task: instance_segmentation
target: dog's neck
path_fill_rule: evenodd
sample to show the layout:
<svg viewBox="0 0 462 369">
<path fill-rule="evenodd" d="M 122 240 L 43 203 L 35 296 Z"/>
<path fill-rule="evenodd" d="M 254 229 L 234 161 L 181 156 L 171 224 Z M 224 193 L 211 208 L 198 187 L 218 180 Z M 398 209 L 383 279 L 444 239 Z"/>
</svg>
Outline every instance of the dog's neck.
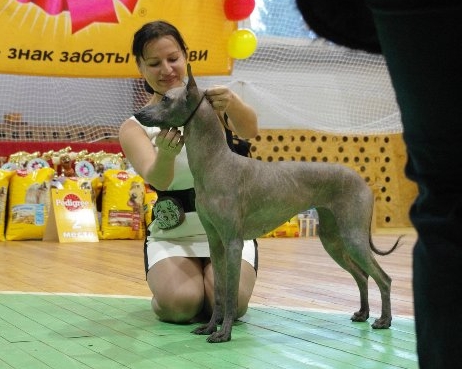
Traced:
<svg viewBox="0 0 462 369">
<path fill-rule="evenodd" d="M 185 121 L 183 125 L 185 126 L 189 123 L 196 113 L 200 106 L 204 100 L 206 96 L 205 91 L 202 95 L 202 96 L 196 106 L 192 111 L 189 116 Z"/>
<path fill-rule="evenodd" d="M 193 176 L 195 172 L 202 172 L 210 165 L 219 165 L 218 162 L 226 162 L 228 156 L 233 154 L 228 146 L 217 114 L 206 99 L 201 99 L 197 107 L 194 112 L 190 117 L 189 121 L 184 127 L 184 132 L 185 142 L 189 165 Z"/>
</svg>

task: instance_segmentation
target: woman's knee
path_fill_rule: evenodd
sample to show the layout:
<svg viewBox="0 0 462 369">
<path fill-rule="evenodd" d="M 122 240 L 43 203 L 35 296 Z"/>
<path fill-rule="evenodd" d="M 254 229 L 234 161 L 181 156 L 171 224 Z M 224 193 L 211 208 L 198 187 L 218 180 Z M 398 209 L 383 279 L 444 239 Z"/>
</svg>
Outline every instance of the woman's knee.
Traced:
<svg viewBox="0 0 462 369">
<path fill-rule="evenodd" d="M 239 318 L 246 314 L 250 300 L 252 295 L 256 280 L 256 272 L 254 268 L 248 262 L 244 261 L 242 263 L 240 284 L 239 288 L 238 299 L 237 318 Z"/>
<path fill-rule="evenodd" d="M 204 295 L 198 292 L 186 291 L 173 291 L 166 296 L 154 295 L 152 299 L 152 307 L 155 314 L 163 321 L 175 323 L 187 323 L 200 313 L 203 307 L 204 299 Z"/>
<path fill-rule="evenodd" d="M 202 268 L 201 264 L 198 260 L 185 258 L 170 258 L 163 260 L 152 267 L 149 271 L 147 277 L 148 284 L 153 294 L 152 305 L 153 310 L 161 320 L 176 323 L 186 323 L 197 315 L 202 309 L 204 302 L 204 284 Z"/>
</svg>

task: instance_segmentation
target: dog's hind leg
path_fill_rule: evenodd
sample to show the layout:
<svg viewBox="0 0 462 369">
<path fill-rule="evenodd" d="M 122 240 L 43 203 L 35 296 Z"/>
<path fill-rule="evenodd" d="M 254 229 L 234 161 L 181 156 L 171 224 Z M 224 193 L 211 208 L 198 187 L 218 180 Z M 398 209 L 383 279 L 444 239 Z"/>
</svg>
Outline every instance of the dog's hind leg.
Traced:
<svg viewBox="0 0 462 369">
<path fill-rule="evenodd" d="M 318 211 L 320 218 L 319 236 L 326 250 L 336 262 L 353 276 L 359 288 L 361 303 L 360 310 L 354 313 L 352 317 L 352 321 L 365 321 L 369 316 L 368 291 L 368 277 L 370 276 L 376 283 L 380 291 L 382 303 L 382 308 L 381 317 L 375 320 L 371 327 L 377 329 L 385 329 L 390 327 L 392 318 L 391 313 L 390 291 L 391 289 L 391 279 L 381 268 L 373 255 L 370 243 L 369 224 L 355 226 L 354 222 L 343 226 L 340 230 L 333 214 L 328 209 L 321 209 Z"/>
<path fill-rule="evenodd" d="M 391 287 L 391 278 L 385 273 L 376 260 L 371 251 L 368 250 L 363 253 L 359 252 L 359 253 L 352 252 L 347 257 L 352 259 L 349 265 L 355 265 L 354 270 L 359 270 L 363 275 L 371 277 L 376 283 L 380 291 L 382 304 L 381 317 L 375 320 L 371 328 L 380 329 L 386 329 L 390 327 L 392 318 L 391 313 L 391 303 L 390 299 Z M 361 295 L 361 302 L 363 298 L 363 293 L 360 288 L 363 288 L 367 297 L 367 278 L 366 280 L 366 285 L 361 287 L 361 282 L 358 283 Z M 350 241 L 351 249 L 357 249 L 358 241 Z M 356 278 L 354 273 L 358 273 L 347 269 L 352 275 Z M 361 310 L 358 312 L 361 317 Z M 364 320 L 355 320 L 359 322 Z M 362 245 L 365 241 L 363 239 Z"/>
<path fill-rule="evenodd" d="M 365 238 L 362 240 L 346 240 L 345 242 L 347 245 L 345 250 L 353 250 L 345 253 L 343 257 L 346 261 L 346 267 L 341 264 L 344 268 L 352 274 L 356 281 L 360 290 L 361 302 L 361 307 L 359 311 L 354 313 L 351 319 L 354 321 L 364 321 L 369 317 L 368 294 L 368 286 L 367 282 L 369 276 L 375 281 L 380 291 L 382 304 L 381 317 L 375 320 L 371 327 L 378 329 L 385 329 L 390 327 L 392 318 L 391 313 L 390 291 L 391 289 L 391 279 L 382 269 L 374 257 L 371 250 L 363 250 L 364 244 L 369 245 Z"/>
<path fill-rule="evenodd" d="M 381 317 L 375 320 L 375 321 L 372 325 L 373 328 L 378 329 L 385 329 L 390 327 L 392 319 L 391 310 L 391 303 L 390 299 L 391 289 L 391 278 L 385 273 L 376 260 L 372 254 L 371 254 L 367 263 L 366 261 L 364 268 L 369 275 L 373 278 L 377 285 L 380 291 L 382 303 Z"/>
<path fill-rule="evenodd" d="M 357 322 L 364 322 L 369 318 L 368 283 L 368 279 L 369 275 L 357 264 L 351 256 L 350 247 L 346 245 L 340 234 L 337 223 L 333 215 L 329 210 L 321 208 L 317 210 L 320 219 L 319 230 L 319 236 L 322 244 L 325 250 L 337 264 L 352 275 L 358 287 L 360 295 L 360 308 L 352 315 L 351 320 Z M 368 247 L 368 243 L 361 248 Z M 363 252 L 359 251 L 360 255 Z"/>
<path fill-rule="evenodd" d="M 355 322 L 365 322 L 369 317 L 370 307 L 369 309 L 368 292 L 368 274 L 366 273 L 357 265 L 351 260 L 350 261 L 341 266 L 352 275 L 356 282 L 359 289 L 360 295 L 360 309 L 351 315 L 351 320 Z"/>
<path fill-rule="evenodd" d="M 337 242 L 332 242 L 320 236 L 321 241 L 325 249 L 338 265 L 351 274 L 355 281 L 358 287 L 360 295 L 360 309 L 352 314 L 351 320 L 355 322 L 365 322 L 369 317 L 369 310 L 370 312 L 368 297 L 368 279 L 369 275 L 362 270 L 347 254 L 346 256 L 343 250 L 344 248 L 343 242 L 340 238 Z"/>
</svg>

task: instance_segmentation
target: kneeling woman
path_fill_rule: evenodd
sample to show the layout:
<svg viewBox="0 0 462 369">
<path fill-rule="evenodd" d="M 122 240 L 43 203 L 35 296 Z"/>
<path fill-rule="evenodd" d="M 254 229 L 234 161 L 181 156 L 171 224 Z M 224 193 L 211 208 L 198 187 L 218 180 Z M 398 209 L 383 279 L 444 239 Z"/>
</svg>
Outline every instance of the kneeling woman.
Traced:
<svg viewBox="0 0 462 369">
<path fill-rule="evenodd" d="M 193 178 L 188 164 L 182 131 L 177 129 L 163 130 L 143 126 L 132 116 L 120 126 L 119 139 L 125 155 L 138 173 L 161 194 L 167 194 L 182 203 L 185 211 L 184 221 L 173 229 L 155 220 L 149 225 L 145 245 L 145 263 L 148 284 L 153 294 L 152 307 L 161 320 L 176 323 L 185 323 L 193 321 L 199 317 L 206 319 L 210 317 L 214 305 L 213 274 L 206 234 L 194 209 L 194 200 Z M 163 21 L 154 21 L 146 24 L 135 33 L 132 48 L 139 70 L 146 82 L 146 87 L 153 94 L 149 104 L 157 104 L 165 92 L 172 88 L 183 86 L 186 74 L 187 56 L 187 47 L 179 31 L 172 25 Z M 220 116 L 227 115 L 230 129 L 242 138 L 251 138 L 256 136 L 258 128 L 256 115 L 253 109 L 242 101 L 237 95 L 225 86 L 215 86 L 207 90 L 207 98 Z M 257 245 L 252 239 L 244 243 L 238 301 L 238 318 L 246 313 L 256 279 L 257 261 Z"/>
</svg>

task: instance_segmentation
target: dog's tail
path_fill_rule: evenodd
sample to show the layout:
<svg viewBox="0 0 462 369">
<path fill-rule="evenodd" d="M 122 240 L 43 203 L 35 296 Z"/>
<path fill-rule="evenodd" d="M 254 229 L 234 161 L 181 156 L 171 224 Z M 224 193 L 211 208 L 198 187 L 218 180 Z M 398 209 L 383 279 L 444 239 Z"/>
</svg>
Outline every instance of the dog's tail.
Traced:
<svg viewBox="0 0 462 369">
<path fill-rule="evenodd" d="M 371 248 L 373 252 L 381 256 L 385 256 L 390 254 L 401 245 L 401 240 L 404 236 L 405 235 L 400 235 L 393 246 L 387 251 L 382 251 L 376 248 L 372 241 L 372 237 L 370 233 L 369 238 L 369 243 Z"/>
</svg>

